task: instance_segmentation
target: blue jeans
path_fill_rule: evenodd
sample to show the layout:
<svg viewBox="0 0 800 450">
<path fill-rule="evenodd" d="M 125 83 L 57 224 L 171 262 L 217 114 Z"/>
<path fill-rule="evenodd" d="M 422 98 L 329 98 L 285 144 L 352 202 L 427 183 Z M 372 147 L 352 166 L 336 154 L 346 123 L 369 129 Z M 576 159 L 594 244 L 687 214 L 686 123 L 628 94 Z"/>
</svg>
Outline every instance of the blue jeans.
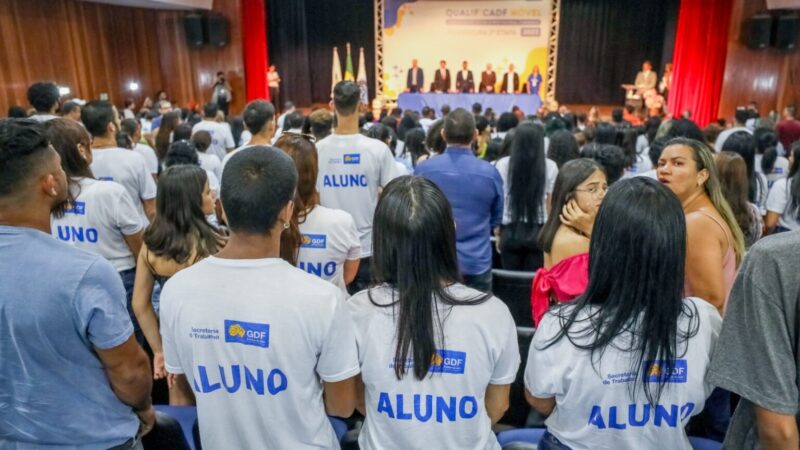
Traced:
<svg viewBox="0 0 800 450">
<path fill-rule="evenodd" d="M 136 271 L 136 267 L 131 269 L 125 270 L 118 272 L 121 278 L 124 288 L 125 288 L 127 309 L 134 328 L 134 334 L 140 345 L 144 342 L 144 336 L 136 318 L 132 306 L 132 297 Z"/>
<path fill-rule="evenodd" d="M 492 291 L 492 283 L 493 279 L 492 274 L 492 270 L 490 269 L 482 274 L 472 275 L 462 274 L 465 286 L 471 287 L 477 290 L 488 293 Z"/>
<path fill-rule="evenodd" d="M 537 446 L 537 450 L 571 450 L 569 447 L 562 443 L 554 436 L 548 431 L 545 431 Z"/>
</svg>

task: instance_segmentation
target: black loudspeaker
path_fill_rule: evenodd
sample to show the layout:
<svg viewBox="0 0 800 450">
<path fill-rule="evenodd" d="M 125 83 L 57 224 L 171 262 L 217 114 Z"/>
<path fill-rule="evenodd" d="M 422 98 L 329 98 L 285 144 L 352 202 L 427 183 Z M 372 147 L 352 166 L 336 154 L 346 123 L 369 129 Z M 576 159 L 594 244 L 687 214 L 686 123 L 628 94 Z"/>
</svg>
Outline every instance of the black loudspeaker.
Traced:
<svg viewBox="0 0 800 450">
<path fill-rule="evenodd" d="M 794 14 L 779 16 L 776 20 L 772 35 L 772 45 L 778 49 L 789 50 L 794 49 L 796 46 L 798 35 L 800 28 L 800 17 Z"/>
<path fill-rule="evenodd" d="M 228 41 L 228 23 L 226 17 L 219 15 L 213 15 L 206 17 L 207 35 L 208 40 L 207 43 L 212 46 L 219 47 L 224 47 Z"/>
<path fill-rule="evenodd" d="M 202 47 L 205 42 L 203 30 L 203 19 L 201 15 L 197 14 L 191 14 L 184 16 L 183 20 L 187 43 L 191 47 Z"/>
<path fill-rule="evenodd" d="M 746 45 L 751 49 L 764 49 L 769 45 L 770 41 L 772 25 L 772 16 L 765 14 L 759 14 L 751 17 L 746 23 L 746 34 L 745 32 Z"/>
</svg>

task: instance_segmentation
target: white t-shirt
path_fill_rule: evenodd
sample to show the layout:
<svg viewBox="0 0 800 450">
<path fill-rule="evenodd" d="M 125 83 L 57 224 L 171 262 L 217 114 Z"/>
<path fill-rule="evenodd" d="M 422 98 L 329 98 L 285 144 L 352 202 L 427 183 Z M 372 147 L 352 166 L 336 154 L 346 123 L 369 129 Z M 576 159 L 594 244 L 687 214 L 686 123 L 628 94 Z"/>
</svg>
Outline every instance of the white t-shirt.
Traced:
<svg viewBox="0 0 800 450">
<path fill-rule="evenodd" d="M 215 154 L 220 160 L 225 157 L 228 148 L 234 148 L 236 145 L 233 139 L 232 133 L 229 124 L 222 122 L 218 122 L 211 120 L 203 120 L 192 127 L 192 135 L 198 131 L 203 130 L 207 131 L 211 137 L 211 144 L 207 151 L 212 154 Z"/>
<path fill-rule="evenodd" d="M 221 180 L 222 174 L 222 165 L 221 161 L 216 154 L 210 153 L 197 152 L 200 165 L 204 170 L 211 172 L 215 175 L 218 180 Z"/>
<path fill-rule="evenodd" d="M 734 126 L 734 127 L 723 130 L 718 136 L 715 142 L 715 148 L 717 152 L 721 151 L 724 144 L 728 137 L 737 132 L 742 131 L 752 134 L 752 131 L 745 127 L 740 127 Z"/>
<path fill-rule="evenodd" d="M 440 343 L 431 370 L 423 380 L 416 380 L 411 368 L 400 381 L 396 377 L 394 367 L 397 329 L 395 308 L 375 306 L 372 302 L 388 306 L 392 301 L 392 288 L 383 286 L 354 295 L 347 303 L 356 324 L 360 363 L 365 390 L 366 419 L 359 438 L 359 445 L 362 450 L 418 448 L 422 442 L 427 449 L 500 449 L 485 408 L 485 393 L 488 385 L 508 385 L 515 380 L 520 359 L 515 323 L 506 305 L 494 296 L 479 305 L 438 306 L 443 323 L 444 343 Z M 447 289 L 451 296 L 464 300 L 476 298 L 484 294 L 457 283 Z"/>
<path fill-rule="evenodd" d="M 134 147 L 134 151 L 142 156 L 145 160 L 147 167 L 151 174 L 157 174 L 158 172 L 159 161 L 154 149 L 145 144 L 137 143 Z"/>
<path fill-rule="evenodd" d="M 99 180 L 115 181 L 125 188 L 138 211 L 145 225 L 149 222 L 143 208 L 142 200 L 149 200 L 156 197 L 156 185 L 148 168 L 145 160 L 141 155 L 126 149 L 117 147 L 113 148 L 93 149 L 93 161 L 90 167 L 94 176 Z"/>
<path fill-rule="evenodd" d="M 251 147 L 251 145 L 244 145 L 242 146 L 237 148 L 232 151 L 226 155 L 225 156 L 221 161 L 221 166 L 220 171 L 224 173 L 224 168 L 228 161 L 237 153 L 242 150 L 246 148 Z M 221 176 L 220 179 L 221 181 Z"/>
<path fill-rule="evenodd" d="M 356 224 L 361 242 L 361 258 L 372 256 L 372 234 L 373 216 L 377 203 L 379 190 L 399 175 L 393 156 L 387 145 L 381 141 L 358 134 L 342 135 L 333 134 L 317 143 L 319 171 L 317 183 L 321 204 L 326 207 L 343 210 L 351 214 Z"/>
<path fill-rule="evenodd" d="M 495 166 L 503 181 L 504 197 L 503 225 L 511 224 L 511 213 L 509 205 L 510 194 L 509 189 L 509 177 L 510 157 L 506 156 L 498 160 Z M 549 159 L 545 159 L 546 176 L 545 185 L 545 191 L 542 200 L 539 216 L 539 223 L 542 224 L 547 221 L 547 195 L 552 193 L 554 188 L 554 184 L 558 174 L 558 167 L 556 163 Z"/>
<path fill-rule="evenodd" d="M 346 294 L 346 286 L 344 280 L 344 261 L 361 259 L 361 245 L 355 223 L 351 215 L 343 211 L 328 208 L 318 205 L 305 217 L 305 221 L 298 226 L 303 237 L 298 256 L 298 267 L 336 285 Z"/>
<path fill-rule="evenodd" d="M 171 373 L 187 375 L 195 393 L 202 443 L 206 448 L 283 449 L 340 448 L 325 412 L 321 382 L 339 382 L 359 374 L 355 330 L 341 290 L 276 258 L 241 260 L 222 259 L 211 256 L 176 274 L 166 283 L 161 295 L 160 321 L 166 369 Z"/>
<path fill-rule="evenodd" d="M 771 188 L 774 183 L 779 179 L 786 178 L 789 172 L 789 163 L 787 158 L 780 156 L 778 156 L 775 161 L 772 172 L 769 174 L 765 174 L 768 186 Z M 755 171 L 763 174 L 763 171 L 761 167 L 761 162 L 764 154 L 756 154 L 754 159 Z"/>
<path fill-rule="evenodd" d="M 658 361 L 645 362 L 632 371 L 632 359 L 636 355 L 618 348 L 627 348 L 630 334 L 618 337 L 605 349 L 601 359 L 596 352 L 593 365 L 590 351 L 578 349 L 565 336 L 549 347 L 545 348 L 561 329 L 560 319 L 552 313 L 547 313 L 541 321 L 531 344 L 525 374 L 525 387 L 536 398 L 555 398 L 556 407 L 546 421 L 547 428 L 557 439 L 574 450 L 602 448 L 625 449 L 659 448 L 668 449 L 692 449 L 684 428 L 691 417 L 700 413 L 713 387 L 705 382 L 705 377 L 722 322 L 717 310 L 707 302 L 696 298 L 686 298 L 683 304 L 696 307 L 695 320 L 699 320 L 699 327 L 696 334 L 688 340 L 679 341 L 675 365 L 667 381 L 656 406 L 650 406 L 640 381 L 634 390 L 635 400 L 631 399 L 630 383 L 640 379 L 655 388 L 660 373 Z M 679 333 L 687 331 L 689 319 L 684 313 L 678 321 Z M 587 311 L 582 311 L 577 320 L 585 319 L 573 328 L 575 333 L 586 325 Z M 588 338 L 573 335 L 572 339 L 580 343 L 588 343 L 594 336 Z M 642 370 L 647 370 L 646 381 Z"/>
<path fill-rule="evenodd" d="M 240 138 L 239 142 L 239 146 L 243 146 L 247 145 L 252 138 L 252 134 L 249 130 L 244 130 L 241 135 Z"/>
<path fill-rule="evenodd" d="M 766 205 L 766 210 L 780 214 L 778 225 L 793 231 L 800 230 L 800 221 L 798 221 L 796 216 L 792 215 L 789 210 L 791 206 L 791 193 L 792 179 L 784 178 L 775 182 L 770 190 Z"/>
<path fill-rule="evenodd" d="M 37 122 L 43 123 L 54 119 L 56 119 L 60 117 L 55 115 L 49 114 L 41 114 L 37 113 L 27 118 L 37 121 Z"/>
<path fill-rule="evenodd" d="M 653 169 L 652 162 L 647 155 L 637 155 L 636 162 L 626 169 L 623 175 L 623 179 L 631 178 L 637 176 L 642 175 L 649 172 Z"/>
<path fill-rule="evenodd" d="M 109 181 L 100 181 L 89 178 L 80 178 L 78 188 L 74 193 L 78 196 L 62 218 L 51 217 L 51 233 L 55 238 L 72 244 L 77 247 L 99 255 L 108 260 L 118 272 L 136 267 L 136 261 L 124 238 L 142 231 L 144 227 L 133 203 L 124 188 L 117 183 Z"/>
</svg>

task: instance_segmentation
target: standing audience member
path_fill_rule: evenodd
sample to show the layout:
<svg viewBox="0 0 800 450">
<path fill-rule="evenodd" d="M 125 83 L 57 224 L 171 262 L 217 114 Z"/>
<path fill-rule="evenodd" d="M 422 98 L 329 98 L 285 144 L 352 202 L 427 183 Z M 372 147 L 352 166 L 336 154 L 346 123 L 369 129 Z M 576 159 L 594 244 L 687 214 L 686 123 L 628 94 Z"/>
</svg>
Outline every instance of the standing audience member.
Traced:
<svg viewBox="0 0 800 450">
<path fill-rule="evenodd" d="M 768 183 L 766 178 L 763 174 L 756 170 L 756 142 L 752 134 L 745 132 L 736 132 L 729 136 L 725 141 L 720 151 L 730 151 L 739 154 L 744 159 L 747 168 L 748 182 L 748 197 L 749 201 L 757 205 L 763 215 L 765 212 L 765 206 L 768 193 Z"/>
<path fill-rule="evenodd" d="M 775 182 L 770 191 L 766 206 L 767 214 L 765 220 L 766 233 L 800 230 L 800 140 L 792 146 L 789 158 L 790 166 L 788 177 Z"/>
<path fill-rule="evenodd" d="M 330 111 L 323 109 L 318 109 L 309 114 L 310 127 L 310 131 L 318 142 L 331 134 L 333 126 L 333 116 Z"/>
<path fill-rule="evenodd" d="M 546 158 L 544 150 L 544 131 L 541 126 L 525 122 L 516 128 L 512 143 L 511 155 L 498 160 L 495 166 L 503 181 L 504 199 L 502 226 L 497 238 L 503 268 L 507 270 L 526 271 L 533 272 L 543 265 L 543 254 L 537 243 L 537 237 L 543 225 L 547 221 L 553 188 L 558 172 L 557 164 Z"/>
<path fill-rule="evenodd" d="M 214 212 L 215 197 L 209 185 L 205 170 L 189 165 L 179 165 L 165 169 L 159 181 L 156 219 L 147 229 L 144 235 L 144 244 L 138 258 L 133 300 L 133 308 L 148 344 L 153 352 L 153 378 L 157 380 L 166 377 L 162 341 L 159 331 L 158 313 L 150 299 L 157 282 L 162 289 L 168 279 L 179 271 L 218 251 L 224 242 L 220 236 L 206 220 L 206 216 Z M 194 397 L 187 385 L 179 383 L 170 385 L 169 396 L 170 404 L 194 405 Z"/>
<path fill-rule="evenodd" d="M 81 104 L 75 101 L 70 100 L 64 103 L 59 110 L 60 116 L 80 123 L 81 117 L 80 110 L 81 112 Z"/>
<path fill-rule="evenodd" d="M 222 111 L 227 117 L 229 110 L 229 106 L 232 100 L 232 89 L 228 81 L 226 80 L 224 72 L 220 71 L 216 73 L 217 79 L 212 88 L 213 90 L 211 100 L 210 102 L 217 105 L 220 111 Z"/>
<path fill-rule="evenodd" d="M 7 114 L 9 119 L 10 118 L 28 118 L 27 112 L 26 112 L 25 108 L 20 107 L 20 106 L 15 105 L 10 107 L 9 108 Z"/>
<path fill-rule="evenodd" d="M 466 285 L 484 292 L 489 292 L 492 287 L 492 274 L 491 269 L 492 255 L 490 237 L 502 224 L 504 195 L 502 178 L 496 169 L 489 163 L 478 159 L 473 153 L 471 145 L 477 134 L 474 117 L 471 113 L 460 107 L 445 117 L 442 135 L 447 144 L 447 148 L 443 154 L 427 161 L 417 167 L 416 173 L 434 182 L 444 193 L 451 205 L 456 222 L 456 232 L 459 269 Z"/>
<path fill-rule="evenodd" d="M 277 140 L 276 147 L 284 151 L 294 160 L 298 175 L 297 195 L 300 201 L 295 203 L 293 220 L 297 220 L 302 238 L 297 259 L 299 268 L 330 282 L 342 289 L 343 293 L 347 294 L 346 285 L 353 281 L 358 271 L 361 255 L 361 245 L 355 223 L 351 215 L 344 211 L 324 207 L 319 204 L 319 194 L 316 189 L 319 165 L 317 151 L 313 143 L 304 136 L 286 134 Z"/>
<path fill-rule="evenodd" d="M 125 119 L 120 122 L 120 130 L 129 136 L 133 144 L 133 151 L 141 155 L 145 161 L 149 171 L 156 181 L 159 170 L 159 161 L 154 149 L 149 146 L 149 145 L 142 143 L 141 124 L 134 119 Z"/>
<path fill-rule="evenodd" d="M 247 104 L 243 112 L 243 120 L 245 125 L 252 135 L 247 143 L 228 153 L 222 160 L 222 168 L 224 174 L 224 168 L 228 160 L 235 154 L 245 148 L 257 145 L 270 145 L 276 129 L 275 120 L 275 108 L 270 102 L 260 99 L 256 99 Z"/>
<path fill-rule="evenodd" d="M 150 171 L 144 158 L 135 152 L 117 146 L 115 135 L 119 127 L 118 116 L 114 107 L 108 101 L 95 101 L 87 104 L 82 110 L 82 120 L 87 130 L 92 136 L 92 147 L 93 161 L 90 168 L 95 177 L 99 180 L 109 180 L 119 183 L 125 188 L 134 204 L 139 212 L 143 224 L 148 224 L 155 216 L 155 206 L 156 186 Z"/>
<path fill-rule="evenodd" d="M 359 369 L 354 329 L 340 289 L 293 267 L 279 258 L 281 235 L 291 220 L 298 174 L 291 159 L 279 150 L 257 145 L 241 151 L 229 160 L 223 175 L 222 201 L 232 234 L 223 250 L 173 275 L 161 294 L 161 328 L 166 370 L 182 379 L 194 378 L 200 434 L 204 448 L 338 448 L 338 441 L 326 414 L 349 418 L 356 404 L 356 379 Z"/>
<path fill-rule="evenodd" d="M 43 126 L 33 120 L 0 120 L 0 312 L 0 406 L 0 421 L 3 425 L 0 447 L 29 448 L 50 446 L 100 448 L 137 448 L 138 437 L 152 430 L 156 419 L 150 396 L 152 383 L 146 354 L 136 342 L 130 319 L 125 307 L 125 293 L 116 270 L 108 261 L 96 254 L 80 250 L 51 237 L 51 212 L 59 210 L 69 198 L 68 179 L 59 162 L 59 156 L 49 143 Z"/>
<path fill-rule="evenodd" d="M 557 130 L 550 135 L 549 144 L 547 151 L 547 157 L 555 163 L 559 169 L 567 162 L 576 159 L 580 157 L 579 147 L 573 134 L 566 130 Z"/>
<path fill-rule="evenodd" d="M 795 104 L 784 107 L 783 118 L 776 126 L 776 131 L 780 142 L 786 150 L 790 149 L 794 143 L 800 140 L 800 121 L 798 121 L 796 117 L 797 112 Z"/>
<path fill-rule="evenodd" d="M 508 408 L 510 385 L 515 380 L 520 360 L 514 321 L 506 305 L 499 299 L 461 285 L 456 255 L 454 218 L 444 193 L 431 182 L 420 177 L 402 177 L 391 182 L 384 191 L 375 213 L 374 287 L 357 294 L 347 302 L 355 321 L 363 385 L 359 391 L 359 409 L 367 417 L 358 440 L 361 449 L 368 450 L 382 448 L 419 448 L 421 443 L 430 448 L 500 448 L 492 429 Z"/>
<path fill-rule="evenodd" d="M 753 133 L 745 125 L 750 116 L 748 110 L 742 107 L 737 107 L 734 117 L 734 126 L 721 131 L 716 140 L 714 145 L 715 151 L 723 151 L 723 147 L 726 140 L 735 133 L 739 132 Z M 695 139 L 697 138 L 693 137 L 691 138 Z"/>
<path fill-rule="evenodd" d="M 135 100 L 129 98 L 124 101 L 124 108 L 122 111 L 122 116 L 123 120 L 130 119 L 135 119 L 136 115 L 134 111 L 135 105 Z"/>
<path fill-rule="evenodd" d="M 347 211 L 355 221 L 361 243 L 361 260 L 358 272 L 350 289 L 353 293 L 368 287 L 370 282 L 370 259 L 372 255 L 372 227 L 374 211 L 377 204 L 379 190 L 399 174 L 391 152 L 385 143 L 359 134 L 357 107 L 360 101 L 360 88 L 352 81 L 342 81 L 335 86 L 333 102 L 336 112 L 337 126 L 334 133 L 317 145 L 319 169 L 316 188 L 320 194 L 320 204 L 325 207 Z"/>
<path fill-rule="evenodd" d="M 747 192 L 747 168 L 744 159 L 737 153 L 724 151 L 715 155 L 715 160 L 723 196 L 729 204 L 739 226 L 743 233 L 745 248 L 749 248 L 763 235 L 763 224 L 761 215 L 757 206 L 749 202 Z"/>
<path fill-rule="evenodd" d="M 583 293 L 588 283 L 588 254 L 595 217 L 608 188 L 606 177 L 602 167 L 594 160 L 582 158 L 571 161 L 562 166 L 556 179 L 552 195 L 552 211 L 558 212 L 550 214 L 538 237 L 538 244 L 544 253 L 544 267 L 538 271 L 532 284 L 531 303 L 534 325 L 538 324 L 550 305 L 570 301 Z"/>
<path fill-rule="evenodd" d="M 217 180 L 221 180 L 222 174 L 222 165 L 220 159 L 214 154 L 207 153 L 212 144 L 212 139 L 210 133 L 205 130 L 199 130 L 192 135 L 191 142 L 195 144 L 200 165 L 203 169 L 212 172 L 216 176 Z"/>
<path fill-rule="evenodd" d="M 757 128 L 754 132 L 753 136 L 756 142 L 756 153 L 754 163 L 754 169 L 766 177 L 768 188 L 771 188 L 775 181 L 787 176 L 789 169 L 789 164 L 787 158 L 780 156 L 777 147 L 780 143 L 774 131 L 768 128 Z"/>
<path fill-rule="evenodd" d="M 45 122 L 49 141 L 59 155 L 69 186 L 69 202 L 65 207 L 54 211 L 51 221 L 52 236 L 82 249 L 102 256 L 114 266 L 126 289 L 127 307 L 133 323 L 135 336 L 140 343 L 143 338 L 139 325 L 133 313 L 132 298 L 137 259 L 142 243 L 143 222 L 133 202 L 123 186 L 114 182 L 97 181 L 89 168 L 93 160 L 90 136 L 83 127 L 71 120 L 62 118 Z"/>
<path fill-rule="evenodd" d="M 165 157 L 170 145 L 173 141 L 173 133 L 180 123 L 181 117 L 180 111 L 171 111 L 164 114 L 162 117 L 161 123 L 157 131 L 154 131 L 155 139 L 155 149 L 159 158 L 159 161 L 163 161 Z"/>
<path fill-rule="evenodd" d="M 192 134 L 202 130 L 207 132 L 211 135 L 212 141 L 208 154 L 217 156 L 220 161 L 230 152 L 236 147 L 230 127 L 226 122 L 219 122 L 215 121 L 219 108 L 216 103 L 207 103 L 203 109 L 204 116 L 202 121 L 192 127 Z"/>
<path fill-rule="evenodd" d="M 404 151 L 407 152 L 411 161 L 412 167 L 414 170 L 421 163 L 425 161 L 430 157 L 430 153 L 426 148 L 425 143 L 426 135 L 422 128 L 415 128 L 407 132 L 405 142 Z"/>
<path fill-rule="evenodd" d="M 31 85 L 27 91 L 27 97 L 28 101 L 35 110 L 34 114 L 30 116 L 30 119 L 40 122 L 45 122 L 57 118 L 56 111 L 58 110 L 60 94 L 59 89 L 54 82 L 38 82 Z"/>
<path fill-rule="evenodd" d="M 797 256 L 800 245 L 800 231 L 764 238 L 750 249 L 734 284 L 720 336 L 720 342 L 712 356 L 707 381 L 721 388 L 729 390 L 741 396 L 726 436 L 724 448 L 734 450 L 773 449 L 799 449 L 798 426 L 797 393 L 800 388 L 796 374 L 800 366 L 798 318 L 800 295 L 800 260 Z M 742 368 L 743 354 L 747 356 L 747 369 Z"/>
<path fill-rule="evenodd" d="M 644 176 L 621 181 L 611 187 L 599 211 L 590 249 L 589 282 L 586 291 L 575 303 L 558 307 L 544 316 L 534 335 L 525 372 L 526 395 L 530 404 L 547 418 L 547 429 L 539 448 L 592 448 L 635 449 L 648 448 L 691 449 L 685 428 L 689 418 L 701 412 L 712 386 L 704 380 L 722 322 L 714 307 L 697 298 L 683 298 L 684 262 L 686 258 L 686 223 L 678 199 L 656 181 Z"/>
</svg>

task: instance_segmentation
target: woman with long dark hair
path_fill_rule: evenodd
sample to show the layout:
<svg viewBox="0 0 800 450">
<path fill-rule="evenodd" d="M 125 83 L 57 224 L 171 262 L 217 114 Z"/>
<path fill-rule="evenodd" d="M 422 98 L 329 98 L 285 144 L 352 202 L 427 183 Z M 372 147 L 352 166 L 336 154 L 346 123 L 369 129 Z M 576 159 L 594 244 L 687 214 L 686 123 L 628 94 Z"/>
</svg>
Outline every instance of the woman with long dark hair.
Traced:
<svg viewBox="0 0 800 450">
<path fill-rule="evenodd" d="M 559 170 L 566 162 L 580 158 L 580 150 L 577 142 L 574 136 L 570 131 L 564 130 L 557 130 L 550 135 L 549 141 L 549 145 L 547 149 L 547 158 L 555 162 Z"/>
<path fill-rule="evenodd" d="M 507 307 L 500 300 L 461 284 L 456 254 L 454 220 L 450 206 L 442 191 L 433 183 L 421 177 L 400 177 L 387 184 L 376 210 L 374 228 L 373 287 L 352 297 L 347 303 L 356 324 L 363 389 L 360 393 L 359 410 L 367 416 L 359 438 L 360 449 L 393 448 L 451 448 L 500 449 L 492 428 L 508 407 L 510 384 L 514 381 L 520 360 L 514 321 Z"/>
<path fill-rule="evenodd" d="M 756 142 L 754 138 L 750 133 L 743 131 L 739 131 L 730 135 L 724 142 L 721 151 L 730 151 L 739 154 L 744 160 L 747 166 L 748 184 L 748 197 L 749 201 L 757 205 L 761 211 L 762 215 L 766 214 L 765 205 L 768 192 L 768 185 L 766 177 L 761 173 L 756 171 Z"/>
<path fill-rule="evenodd" d="M 723 195 L 728 202 L 744 236 L 745 249 L 751 247 L 762 235 L 763 228 L 761 215 L 757 207 L 752 203 L 748 201 L 748 190 L 747 168 L 744 160 L 738 153 L 724 151 L 714 155 Z"/>
<path fill-rule="evenodd" d="M 346 285 L 352 282 L 357 274 L 361 256 L 361 245 L 354 220 L 350 214 L 344 211 L 321 206 L 316 186 L 318 171 L 318 159 L 317 150 L 313 142 L 304 136 L 285 132 L 274 145 L 288 154 L 293 159 L 298 172 L 298 182 L 292 222 L 296 222 L 301 239 L 296 258 L 298 267 L 338 286 L 347 295 Z M 282 252 L 285 243 L 282 239 Z"/>
<path fill-rule="evenodd" d="M 556 180 L 552 196 L 553 211 L 562 212 L 549 216 L 538 237 L 538 244 L 544 253 L 544 267 L 538 271 L 532 285 L 531 301 L 534 323 L 538 324 L 544 314 L 552 304 L 568 302 L 584 292 L 588 281 L 588 255 L 591 235 L 595 216 L 608 188 L 606 176 L 602 166 L 594 160 L 582 158 L 568 162 L 561 169 Z M 585 215 L 588 226 L 579 228 L 566 221 L 564 216 L 573 216 L 577 213 Z"/>
<path fill-rule="evenodd" d="M 48 139 L 60 157 L 61 165 L 66 175 L 69 189 L 69 204 L 53 212 L 51 219 L 51 232 L 54 237 L 87 251 L 98 254 L 108 260 L 118 272 L 126 292 L 127 307 L 133 323 L 137 340 L 141 342 L 143 338 L 139 325 L 135 318 L 131 304 L 133 292 L 137 257 L 141 248 L 144 224 L 130 196 L 122 185 L 111 181 L 97 181 L 90 168 L 92 160 L 91 136 L 78 122 L 63 118 L 57 118 L 46 122 Z"/>
<path fill-rule="evenodd" d="M 686 215 L 688 248 L 686 265 L 685 288 L 686 295 L 699 297 L 713 304 L 722 315 L 739 266 L 744 256 L 744 240 L 742 231 L 723 193 L 711 150 L 705 143 L 693 139 L 675 138 L 669 141 L 658 162 L 658 179 L 677 195 L 683 206 Z"/>
<path fill-rule="evenodd" d="M 767 233 L 800 230 L 800 141 L 793 143 L 789 156 L 790 166 L 788 177 L 775 182 L 770 191 L 766 206 L 767 214 L 765 221 Z"/>
<path fill-rule="evenodd" d="M 597 448 L 632 449 L 650 448 L 691 449 L 685 429 L 688 419 L 700 412 L 712 387 L 704 382 L 711 354 L 721 327 L 721 319 L 712 305 L 695 298 L 683 298 L 684 264 L 686 257 L 686 223 L 679 199 L 656 181 L 644 176 L 618 182 L 611 187 L 598 213 L 589 255 L 589 283 L 585 293 L 574 302 L 549 312 L 540 323 L 531 345 L 525 374 L 526 398 L 535 409 L 548 417 L 546 433 L 539 445 L 540 450 Z"/>
<path fill-rule="evenodd" d="M 537 237 L 540 229 L 547 219 L 551 193 L 558 173 L 557 165 L 545 157 L 544 148 L 544 131 L 542 127 L 528 122 L 524 122 L 515 129 L 511 146 L 511 155 L 498 160 L 496 167 L 501 176 L 505 193 L 505 205 L 498 246 L 503 266 L 505 270 L 534 271 L 543 265 L 543 254 L 537 243 Z"/>
<path fill-rule="evenodd" d="M 754 131 L 753 136 L 756 142 L 756 153 L 754 162 L 755 171 L 765 175 L 769 189 L 777 181 L 787 176 L 789 169 L 789 163 L 786 157 L 779 156 L 777 147 L 779 143 L 776 133 L 772 129 L 766 128 L 759 128 Z"/>
<path fill-rule="evenodd" d="M 164 114 L 155 139 L 155 149 L 160 162 L 165 158 L 170 145 L 173 141 L 173 133 L 176 127 L 180 124 L 181 112 L 179 111 L 171 111 L 165 114 Z"/>
<path fill-rule="evenodd" d="M 159 178 L 156 202 L 157 216 L 144 233 L 144 243 L 139 254 L 133 296 L 133 308 L 148 343 L 154 354 L 154 379 L 164 378 L 166 374 L 157 313 L 150 299 L 156 282 L 162 285 L 177 272 L 218 251 L 224 243 L 224 238 L 206 221 L 206 215 L 213 213 L 215 197 L 209 186 L 206 171 L 195 165 L 176 165 L 163 171 Z M 191 404 L 193 398 L 183 390 L 170 387 L 170 404 Z"/>
<path fill-rule="evenodd" d="M 401 156 L 410 160 L 412 167 L 412 172 L 418 164 L 428 159 L 430 155 L 429 151 L 425 147 L 426 134 L 422 128 L 417 127 L 408 131 L 405 136 L 404 154 Z"/>
</svg>

